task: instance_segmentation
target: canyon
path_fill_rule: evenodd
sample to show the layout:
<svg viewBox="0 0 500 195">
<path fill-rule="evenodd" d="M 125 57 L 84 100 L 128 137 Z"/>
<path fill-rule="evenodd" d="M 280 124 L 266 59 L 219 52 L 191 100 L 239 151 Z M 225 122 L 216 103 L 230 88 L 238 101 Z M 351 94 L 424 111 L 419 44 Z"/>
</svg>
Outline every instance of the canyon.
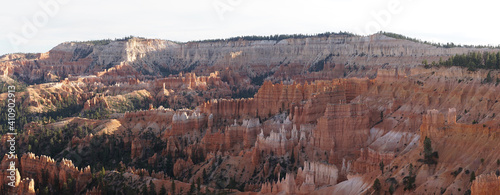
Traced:
<svg viewBox="0 0 500 195">
<path fill-rule="evenodd" d="M 226 40 L 179 43 L 164 40 L 133 38 L 102 43 L 89 41 L 62 43 L 48 52 L 33 55 L 9 54 L 0 57 L 1 78 L 4 85 L 17 85 L 16 107 L 20 116 L 18 126 L 15 188 L 1 187 L 2 192 L 22 194 L 95 194 L 118 193 L 142 194 L 152 192 L 162 194 L 373 194 L 377 193 L 416 194 L 499 194 L 500 187 L 500 123 L 497 114 L 500 110 L 498 82 L 486 82 L 486 77 L 500 78 L 499 70 L 478 69 L 474 71 L 463 68 L 438 66 L 424 67 L 422 61 L 437 62 L 458 54 L 473 52 L 498 52 L 491 48 L 440 47 L 379 34 L 367 36 L 334 34 L 327 36 L 316 36 L 278 40 Z M 3 156 L 0 182 L 6 183 L 8 165 L 12 160 Z M 8 152 L 6 126 L 2 126 L 2 152 Z M 0 99 L 6 100 L 9 94 L 1 93 Z"/>
</svg>

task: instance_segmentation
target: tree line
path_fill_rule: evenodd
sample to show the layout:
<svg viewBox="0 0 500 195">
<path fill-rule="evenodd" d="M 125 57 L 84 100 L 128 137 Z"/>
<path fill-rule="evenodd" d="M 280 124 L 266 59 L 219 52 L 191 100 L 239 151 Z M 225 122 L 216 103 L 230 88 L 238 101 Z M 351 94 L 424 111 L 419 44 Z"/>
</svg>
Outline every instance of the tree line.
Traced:
<svg viewBox="0 0 500 195">
<path fill-rule="evenodd" d="M 275 41 L 280 41 L 286 39 L 295 38 L 300 39 L 300 38 L 321 37 L 328 37 L 332 35 L 334 35 L 357 36 L 354 34 L 349 32 L 345 32 L 341 31 L 337 33 L 335 32 L 329 32 L 314 34 L 280 34 L 265 36 L 252 35 L 250 36 L 238 36 L 225 39 L 209 39 L 205 40 L 193 41 L 191 42 L 226 42 L 243 40 L 248 41 L 268 40 Z"/>
<path fill-rule="evenodd" d="M 470 45 L 454 44 L 453 42 L 449 42 L 445 44 L 439 43 L 430 42 L 426 41 L 423 41 L 419 39 L 413 38 L 399 34 L 390 32 L 379 31 L 378 34 L 381 34 L 391 38 L 400 39 L 406 40 L 414 42 L 421 43 L 438 47 L 447 48 L 461 47 L 468 48 L 496 48 L 496 49 L 500 48 L 500 45 L 496 46 L 486 45 Z"/>
<path fill-rule="evenodd" d="M 500 69 L 500 52 L 482 52 L 484 53 L 478 52 L 470 52 L 466 54 L 457 54 L 444 61 L 440 59 L 438 63 L 433 62 L 433 65 L 445 66 L 449 67 L 454 66 L 464 67 L 471 71 L 475 71 L 477 69 Z M 424 66 L 428 67 L 429 65 L 424 60 Z"/>
</svg>

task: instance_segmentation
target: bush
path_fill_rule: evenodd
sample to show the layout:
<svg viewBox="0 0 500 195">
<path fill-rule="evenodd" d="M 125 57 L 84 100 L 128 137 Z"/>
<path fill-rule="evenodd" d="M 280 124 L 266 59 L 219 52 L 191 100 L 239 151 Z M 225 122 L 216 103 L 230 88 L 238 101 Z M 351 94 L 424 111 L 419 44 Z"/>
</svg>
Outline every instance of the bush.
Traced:
<svg viewBox="0 0 500 195">
<path fill-rule="evenodd" d="M 395 189 L 392 183 L 391 184 L 389 188 L 389 193 L 392 195 L 394 194 L 395 190 Z"/>
<path fill-rule="evenodd" d="M 462 172 L 463 168 L 461 167 L 459 167 L 458 170 L 455 171 L 451 173 L 454 177 L 457 177 L 459 173 L 460 174 Z"/>
</svg>

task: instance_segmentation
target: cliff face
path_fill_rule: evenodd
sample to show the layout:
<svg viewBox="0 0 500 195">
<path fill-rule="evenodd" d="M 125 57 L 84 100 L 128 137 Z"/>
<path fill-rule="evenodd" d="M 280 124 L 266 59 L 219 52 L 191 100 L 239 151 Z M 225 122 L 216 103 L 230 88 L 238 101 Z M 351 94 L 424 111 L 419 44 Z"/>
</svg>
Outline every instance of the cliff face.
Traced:
<svg viewBox="0 0 500 195">
<path fill-rule="evenodd" d="M 287 174 L 283 179 L 277 182 L 273 183 L 269 183 L 267 182 L 262 185 L 260 192 L 260 194 L 279 194 L 283 193 L 290 194 L 309 194 L 313 192 L 318 186 L 331 185 L 337 184 L 338 174 L 338 169 L 333 165 L 328 165 L 316 162 L 310 162 L 304 161 L 304 168 L 299 169 L 295 178 L 292 174 Z"/>
<path fill-rule="evenodd" d="M 129 75 L 139 76 L 143 73 L 155 75 L 181 71 L 204 73 L 230 68 L 235 71 L 241 73 L 246 77 L 251 78 L 261 74 L 270 73 L 280 78 L 289 78 L 306 73 L 308 69 L 316 70 L 334 71 L 327 77 L 334 78 L 342 76 L 344 71 L 343 65 L 350 65 L 361 64 L 365 66 L 381 67 L 383 65 L 395 66 L 401 64 L 411 67 L 421 63 L 425 59 L 429 61 L 438 61 L 441 57 L 444 61 L 451 55 L 480 49 L 456 48 L 441 48 L 409 41 L 387 37 L 379 34 L 368 36 L 357 36 L 335 35 L 327 37 L 318 37 L 287 39 L 278 42 L 269 40 L 253 41 L 240 40 L 236 41 L 201 42 L 192 42 L 179 44 L 163 40 L 131 38 L 126 40 L 106 42 L 102 44 L 89 42 L 73 43 L 64 43 L 57 46 L 48 52 L 30 57 L 11 55 L 5 56 L 0 63 L 2 74 L 11 76 L 15 73 L 24 80 L 31 81 L 47 81 L 65 78 L 69 75 L 95 74 L 116 65 L 128 64 L 135 69 L 135 73 Z M 307 77 L 318 79 L 324 77 L 323 73 L 319 74 L 313 73 Z"/>
<path fill-rule="evenodd" d="M 21 176 L 29 178 L 33 178 L 38 181 L 47 181 L 48 183 L 55 184 L 56 177 L 60 181 L 66 181 L 70 178 L 76 180 L 76 189 L 78 192 L 83 190 L 86 185 L 92 180 L 92 175 L 90 171 L 90 165 L 81 170 L 74 166 L 72 161 L 64 159 L 59 163 L 56 163 L 52 158 L 45 156 L 36 156 L 32 153 L 27 153 L 22 156 L 20 161 L 21 163 Z M 47 173 L 47 178 L 43 178 L 41 177 Z M 59 182 L 60 188 L 64 182 Z"/>
<path fill-rule="evenodd" d="M 319 119 L 317 128 L 313 131 L 314 143 L 315 146 L 323 150 L 329 151 L 333 148 L 336 152 L 335 153 L 338 159 L 344 156 L 349 151 L 357 150 L 365 146 L 365 142 L 367 138 L 369 125 L 369 116 L 367 107 L 362 104 L 328 104 L 324 116 Z M 340 163 L 341 160 L 337 160 L 336 163 Z"/>
<path fill-rule="evenodd" d="M 485 175 L 481 175 L 476 178 L 472 184 L 471 190 L 471 194 L 474 195 L 481 195 L 494 194 L 500 192 L 500 176 L 492 174 L 489 174 Z"/>
<path fill-rule="evenodd" d="M 4 188 L 3 190 L 13 193 L 20 194 L 35 194 L 35 181 L 41 182 L 42 181 L 54 185 L 56 180 L 65 182 L 58 183 L 60 186 L 69 179 L 74 179 L 76 182 L 76 188 L 77 192 L 84 191 L 84 187 L 92 180 L 92 175 L 90 171 L 90 167 L 87 167 L 81 170 L 77 168 L 73 165 L 72 161 L 64 159 L 59 163 L 55 162 L 52 158 L 45 156 L 36 156 L 32 153 L 26 153 L 15 163 L 22 172 L 16 171 L 16 176 L 15 188 Z M 8 183 L 4 179 L 10 174 L 7 172 L 9 160 L 6 155 L 2 161 L 2 168 L 1 175 L 4 176 L 0 181 L 4 184 Z"/>
<path fill-rule="evenodd" d="M 475 194 L 492 194 L 498 186 L 499 133 L 500 87 L 494 81 L 500 77 L 500 72 L 493 70 L 470 71 L 454 67 L 417 68 L 423 59 L 430 61 L 445 60 L 452 54 L 473 51 L 497 51 L 488 49 L 442 48 L 376 35 L 365 37 L 337 35 L 275 41 L 229 41 L 174 43 L 166 41 L 134 38 L 126 40 L 107 42 L 65 43 L 44 54 L 14 54 L 0 57 L 0 70 L 6 77 L 0 78 L 13 82 L 8 76 L 30 83 L 37 83 L 16 94 L 21 105 L 30 111 L 19 142 L 20 153 L 25 153 L 18 161 L 20 168 L 14 174 L 18 193 L 32 193 L 40 187 L 40 182 L 54 183 L 73 179 L 79 192 L 93 194 L 114 190 L 126 194 L 124 186 L 130 186 L 132 191 L 155 185 L 158 192 L 163 185 L 170 191 L 192 194 L 221 188 L 263 194 L 376 194 L 371 187 L 377 177 L 381 183 L 380 194 L 387 193 L 392 185 L 396 194 L 461 194 L 470 191 Z M 81 170 L 66 158 L 77 158 L 79 164 L 96 167 L 106 164 L 105 184 L 93 181 L 89 166 Z M 35 140 L 41 141 L 48 151 L 60 151 L 52 157 L 34 155 L 25 148 L 35 145 Z M 60 133 L 60 140 L 67 144 L 57 148 L 48 147 L 45 131 Z M 430 139 L 436 163 L 424 158 L 424 139 Z M 39 122 L 36 118 L 53 117 L 54 113 L 68 118 Z M 7 161 L 3 160 L 0 182 L 5 182 Z M 479 177 L 470 183 L 472 171 Z M 0 99 L 7 99 L 7 93 L 2 93 Z M 100 151 L 99 155 L 90 155 L 95 150 Z M 2 151 L 7 151 L 7 145 L 2 144 Z M 71 154 L 79 154 L 81 160 Z M 414 185 L 407 184 L 414 179 Z"/>
</svg>

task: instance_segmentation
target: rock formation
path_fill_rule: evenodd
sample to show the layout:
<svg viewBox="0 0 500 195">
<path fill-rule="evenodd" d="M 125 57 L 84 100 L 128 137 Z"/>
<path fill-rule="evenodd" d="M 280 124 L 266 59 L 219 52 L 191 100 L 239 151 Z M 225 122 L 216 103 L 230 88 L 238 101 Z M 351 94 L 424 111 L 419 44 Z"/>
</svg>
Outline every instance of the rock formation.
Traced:
<svg viewBox="0 0 500 195">
<path fill-rule="evenodd" d="M 22 156 L 20 160 L 21 164 L 21 175 L 24 177 L 33 178 L 38 181 L 42 181 L 42 174 L 44 170 L 47 174 L 47 178 L 48 182 L 54 184 L 56 177 L 60 181 L 66 181 L 70 178 L 76 180 L 76 190 L 79 191 L 83 190 L 86 185 L 92 180 L 92 175 L 90 171 L 90 166 L 86 167 L 83 169 L 79 169 L 73 165 L 72 161 L 64 159 L 59 163 L 57 163 L 51 158 L 43 155 L 41 156 L 36 156 L 32 153 L 27 153 Z M 62 182 L 60 184 L 62 188 Z"/>
<path fill-rule="evenodd" d="M 314 138 L 314 145 L 320 149 L 326 151 L 335 150 L 334 154 L 337 156 L 336 164 L 339 164 L 342 156 L 351 151 L 364 147 L 368 134 L 370 121 L 368 116 L 369 112 L 366 106 L 362 104 L 328 104 L 326 108 L 325 115 L 318 119 L 318 126 L 313 130 L 312 135 Z"/>
<path fill-rule="evenodd" d="M 12 173 L 16 189 L 9 189 L 7 193 L 32 194 L 47 184 L 50 193 L 56 193 L 69 178 L 75 181 L 77 193 L 97 194 L 115 190 L 117 194 L 152 188 L 157 192 L 163 189 L 175 194 L 214 192 L 220 193 L 303 194 L 375 194 L 372 185 L 377 178 L 381 182 L 380 195 L 393 189 L 395 194 L 464 194 L 491 194 L 498 191 L 499 137 L 500 87 L 494 81 L 500 77 L 499 70 L 469 70 L 456 67 L 421 67 L 423 60 L 431 61 L 445 60 L 454 54 L 475 51 L 499 51 L 491 48 L 444 48 L 377 34 L 369 36 L 356 36 L 342 33 L 338 34 L 276 40 L 256 40 L 238 39 L 181 43 L 153 39 L 129 38 L 112 41 L 67 42 L 59 45 L 45 54 L 8 54 L 0 57 L 0 79 L 7 85 L 15 84 L 23 89 L 16 92 L 17 112 L 24 112 L 15 119 L 18 131 L 18 152 L 23 156 L 14 160 L 19 167 L 11 172 L 5 171 L 10 164 L 3 157 L 0 182 L 5 183 L 8 174 Z M 0 150 L 5 153 L 9 149 L 4 134 Z M 0 99 L 8 100 L 8 93 L 2 93 Z M 471 183 L 472 172 L 479 176 Z M 52 156 L 37 156 L 29 151 Z M 74 165 L 87 166 L 80 170 Z"/>
<path fill-rule="evenodd" d="M 480 195 L 495 194 L 499 192 L 500 192 L 500 176 L 492 174 L 489 174 L 485 175 L 480 175 L 473 181 L 471 189 L 471 194 L 474 195 Z"/>
</svg>

